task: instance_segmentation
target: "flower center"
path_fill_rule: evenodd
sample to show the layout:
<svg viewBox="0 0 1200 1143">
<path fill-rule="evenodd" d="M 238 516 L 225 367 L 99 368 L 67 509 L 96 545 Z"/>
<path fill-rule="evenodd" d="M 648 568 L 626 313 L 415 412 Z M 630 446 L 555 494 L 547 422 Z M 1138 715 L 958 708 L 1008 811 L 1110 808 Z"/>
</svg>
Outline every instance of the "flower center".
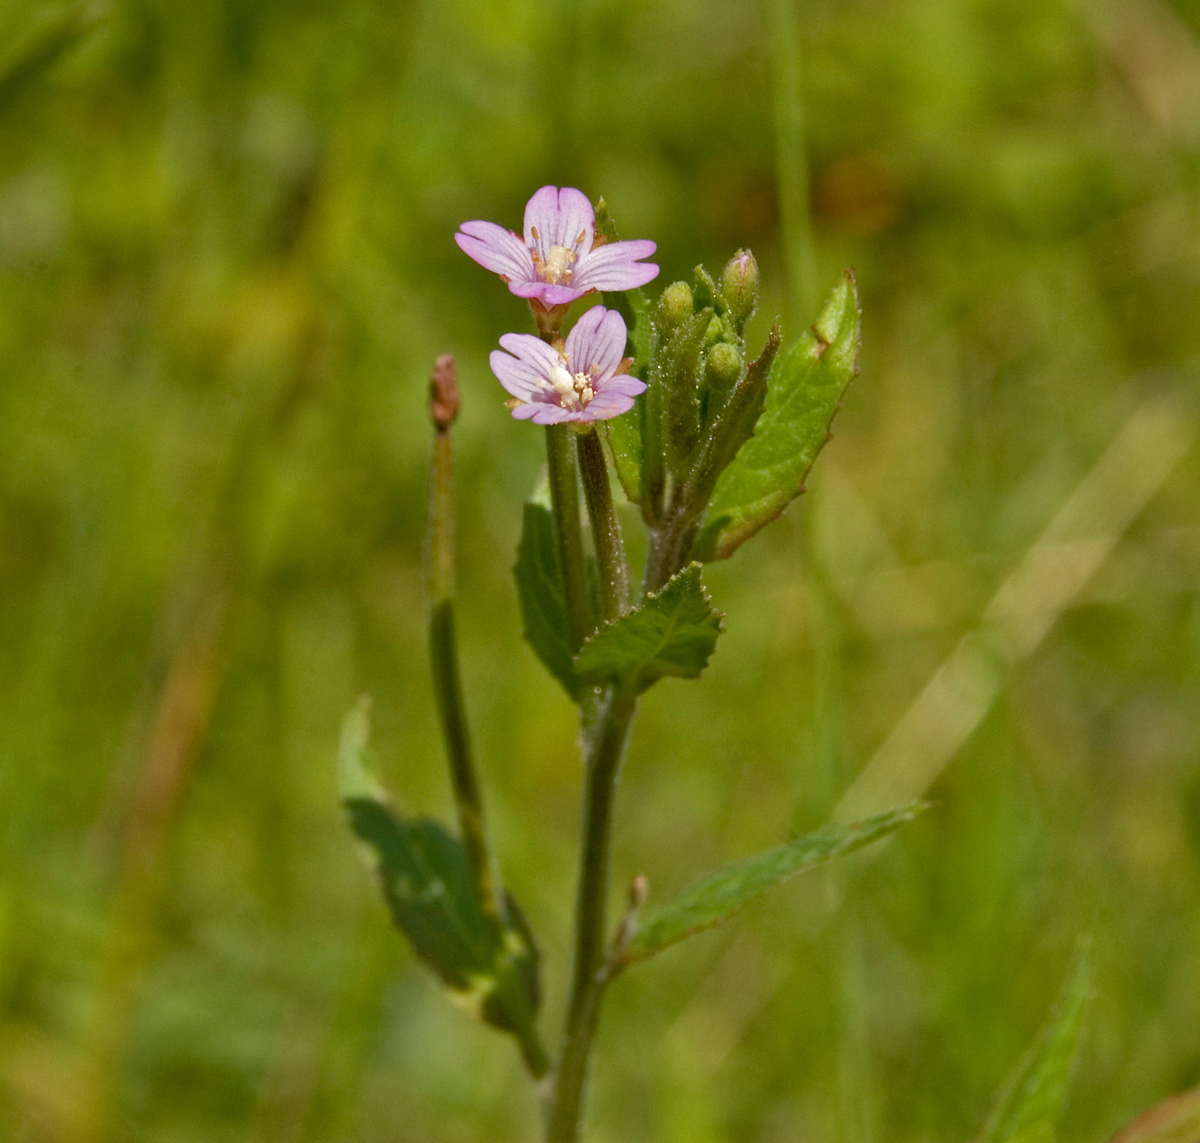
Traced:
<svg viewBox="0 0 1200 1143">
<path fill-rule="evenodd" d="M 573 374 L 561 363 L 551 368 L 547 379 L 558 395 L 560 405 L 564 408 L 573 410 L 585 408 L 595 396 L 591 372 L 577 372 Z"/>
<path fill-rule="evenodd" d="M 543 280 L 555 284 L 562 284 L 569 282 L 572 272 L 572 266 L 576 261 L 576 256 L 572 250 L 564 246 L 554 245 L 549 248 L 544 261 L 539 268 Z"/>
</svg>

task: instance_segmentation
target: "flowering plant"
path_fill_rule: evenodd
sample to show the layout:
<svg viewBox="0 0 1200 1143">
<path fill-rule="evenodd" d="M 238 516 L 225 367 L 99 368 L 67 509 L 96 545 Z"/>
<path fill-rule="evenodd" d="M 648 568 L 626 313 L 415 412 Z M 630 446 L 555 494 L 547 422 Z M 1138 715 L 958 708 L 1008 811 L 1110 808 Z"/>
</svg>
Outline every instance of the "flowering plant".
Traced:
<svg viewBox="0 0 1200 1143">
<path fill-rule="evenodd" d="M 527 641 L 579 708 L 585 776 L 572 986 L 558 1052 L 552 1060 L 539 1034 L 539 955 L 533 934 L 502 880 L 488 836 L 461 696 L 453 618 L 453 521 L 451 429 L 459 403 L 452 358 L 440 358 L 432 376 L 430 410 L 434 426 L 429 551 L 431 665 L 459 816 L 459 838 L 429 820 L 409 818 L 392 808 L 370 772 L 365 706 L 347 717 L 341 749 L 343 796 L 352 827 L 370 854 L 395 921 L 450 992 L 490 1024 L 512 1034 L 544 1099 L 548 1143 L 578 1139 L 591 1049 L 605 989 L 627 968 L 727 918 L 754 897 L 797 871 L 869 844 L 909 821 L 919 808 L 906 805 L 858 822 L 836 823 L 721 870 L 643 916 L 648 887 L 641 876 L 630 881 L 628 909 L 614 931 L 609 924 L 609 855 L 617 777 L 639 696 L 663 677 L 697 678 L 714 651 L 723 624 L 702 583 L 704 563 L 729 557 L 798 496 L 856 366 L 861 327 L 854 278 L 847 271 L 809 331 L 785 344 L 777 322 L 753 360 L 746 351 L 746 328 L 758 305 L 759 269 L 751 253 L 739 250 L 716 279 L 697 267 L 694 285 L 676 281 L 653 304 L 640 289 L 658 274 L 651 241 L 620 241 L 603 200 L 594 208 L 578 189 L 542 187 L 526 207 L 523 237 L 487 221 L 466 222 L 455 237 L 461 249 L 529 301 L 538 334 L 506 333 L 489 360 L 515 418 L 545 426 L 549 496 L 527 501 L 515 572 Z M 613 473 L 625 497 L 639 508 L 649 541 L 639 587 L 635 587 L 613 501 Z M 584 310 L 563 336 L 572 305 L 598 291 L 604 303 Z"/>
</svg>

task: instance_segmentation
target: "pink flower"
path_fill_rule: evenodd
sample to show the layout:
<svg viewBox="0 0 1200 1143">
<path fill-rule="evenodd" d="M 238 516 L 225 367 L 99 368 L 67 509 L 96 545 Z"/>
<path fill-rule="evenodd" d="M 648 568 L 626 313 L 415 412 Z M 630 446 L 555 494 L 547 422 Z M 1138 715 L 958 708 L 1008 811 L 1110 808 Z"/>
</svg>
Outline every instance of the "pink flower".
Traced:
<svg viewBox="0 0 1200 1143">
<path fill-rule="evenodd" d="M 610 242 L 595 246 L 595 213 L 586 196 L 578 189 L 546 186 L 536 192 L 525 207 L 524 239 L 491 221 L 464 222 L 454 239 L 463 251 L 486 268 L 500 275 L 514 294 L 538 302 L 545 310 L 568 304 L 594 290 L 623 291 L 642 286 L 658 275 L 658 265 L 638 261 L 653 254 L 657 244 L 648 240 Z"/>
<path fill-rule="evenodd" d="M 503 386 L 515 399 L 512 415 L 518 419 L 531 419 L 534 423 L 587 422 L 618 416 L 631 408 L 635 397 L 646 389 L 644 382 L 620 372 L 627 338 L 625 323 L 618 312 L 597 305 L 582 315 L 561 346 L 552 346 L 532 335 L 512 333 L 500 337 L 501 350 L 491 352 L 489 365 Z"/>
</svg>

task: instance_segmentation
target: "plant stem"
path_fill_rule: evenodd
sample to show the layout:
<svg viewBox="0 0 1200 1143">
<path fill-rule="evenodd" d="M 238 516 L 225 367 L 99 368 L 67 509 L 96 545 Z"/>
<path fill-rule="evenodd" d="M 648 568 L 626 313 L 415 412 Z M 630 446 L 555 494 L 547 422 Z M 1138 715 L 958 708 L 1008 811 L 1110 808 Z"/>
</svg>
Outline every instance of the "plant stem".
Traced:
<svg viewBox="0 0 1200 1143">
<path fill-rule="evenodd" d="M 583 813 L 583 841 L 576 909 L 576 941 L 572 990 L 547 1128 L 546 1143 L 575 1143 L 579 1135 L 588 1065 L 605 981 L 604 976 L 610 840 L 618 771 L 637 702 L 634 694 L 609 688 L 603 699 L 594 725 L 586 732 L 586 778 Z"/>
<path fill-rule="evenodd" d="M 576 459 L 571 440 L 573 431 L 568 424 L 546 425 L 548 472 L 557 548 L 563 579 L 569 638 L 576 651 L 593 629 L 582 537 Z"/>
<path fill-rule="evenodd" d="M 436 427 L 431 467 L 428 544 L 429 634 L 430 658 L 434 694 L 447 754 L 461 831 L 479 904 L 486 915 L 499 921 L 502 911 L 500 882 L 487 839 L 482 799 L 473 762 L 459 674 L 453 607 L 454 530 L 453 455 L 449 425 Z"/>
<path fill-rule="evenodd" d="M 605 620 L 612 621 L 629 610 L 630 576 L 619 524 L 614 509 L 607 466 L 598 433 L 594 429 L 577 436 L 577 449 L 581 476 L 591 524 L 598 569 Z"/>
<path fill-rule="evenodd" d="M 766 12 L 771 51 L 772 96 L 774 106 L 776 167 L 780 207 L 782 238 L 789 289 L 788 298 L 792 318 L 812 312 L 816 307 L 813 241 L 809 202 L 809 170 L 806 146 L 804 105 L 801 87 L 800 34 L 795 7 L 796 0 L 767 0 Z"/>
<path fill-rule="evenodd" d="M 669 579 L 679 571 L 687 561 L 697 534 L 698 522 L 675 512 L 668 514 L 660 527 L 652 532 L 646 558 L 643 580 L 643 595 L 648 595 L 661 589 Z"/>
</svg>

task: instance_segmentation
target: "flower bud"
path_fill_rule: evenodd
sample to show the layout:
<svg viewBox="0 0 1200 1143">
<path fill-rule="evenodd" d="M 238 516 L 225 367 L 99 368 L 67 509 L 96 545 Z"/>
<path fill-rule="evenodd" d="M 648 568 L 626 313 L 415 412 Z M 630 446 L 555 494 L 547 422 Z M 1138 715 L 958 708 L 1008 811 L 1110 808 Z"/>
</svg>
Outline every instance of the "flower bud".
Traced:
<svg viewBox="0 0 1200 1143">
<path fill-rule="evenodd" d="M 707 356 L 706 363 L 706 376 L 723 390 L 730 387 L 740 378 L 743 362 L 742 356 L 737 347 L 726 342 L 720 342 L 712 347 Z"/>
<path fill-rule="evenodd" d="M 725 266 L 721 279 L 721 296 L 733 321 L 741 328 L 757 309 L 759 289 L 759 269 L 751 251 L 741 249 Z"/>
<path fill-rule="evenodd" d="M 714 315 L 705 331 L 704 340 L 705 346 L 713 346 L 718 342 L 735 337 L 732 331 L 728 329 L 727 324 L 719 317 Z"/>
<path fill-rule="evenodd" d="M 664 290 L 659 301 L 657 314 L 660 323 L 665 327 L 673 327 L 680 324 L 693 314 L 693 295 L 689 286 L 683 282 L 676 282 Z"/>
</svg>

